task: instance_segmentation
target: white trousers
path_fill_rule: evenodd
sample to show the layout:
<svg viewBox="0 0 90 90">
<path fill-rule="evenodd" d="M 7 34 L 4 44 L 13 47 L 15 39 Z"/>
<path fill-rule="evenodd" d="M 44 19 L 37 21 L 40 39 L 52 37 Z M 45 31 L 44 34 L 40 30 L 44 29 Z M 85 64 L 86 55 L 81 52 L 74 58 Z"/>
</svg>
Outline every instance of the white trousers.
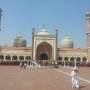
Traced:
<svg viewBox="0 0 90 90">
<path fill-rule="evenodd" d="M 72 77 L 72 87 L 79 88 L 79 80 L 75 78 Z"/>
</svg>

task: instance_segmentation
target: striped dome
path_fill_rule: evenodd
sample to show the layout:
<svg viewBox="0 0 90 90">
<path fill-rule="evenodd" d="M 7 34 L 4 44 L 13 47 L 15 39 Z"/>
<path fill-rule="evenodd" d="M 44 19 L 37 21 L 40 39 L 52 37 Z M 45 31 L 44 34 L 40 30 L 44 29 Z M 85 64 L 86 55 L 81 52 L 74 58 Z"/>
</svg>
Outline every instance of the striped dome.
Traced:
<svg viewBox="0 0 90 90">
<path fill-rule="evenodd" d="M 61 46 L 60 44 L 61 48 L 73 48 L 73 46 L 74 44 L 72 39 L 67 36 L 61 41 Z"/>
</svg>

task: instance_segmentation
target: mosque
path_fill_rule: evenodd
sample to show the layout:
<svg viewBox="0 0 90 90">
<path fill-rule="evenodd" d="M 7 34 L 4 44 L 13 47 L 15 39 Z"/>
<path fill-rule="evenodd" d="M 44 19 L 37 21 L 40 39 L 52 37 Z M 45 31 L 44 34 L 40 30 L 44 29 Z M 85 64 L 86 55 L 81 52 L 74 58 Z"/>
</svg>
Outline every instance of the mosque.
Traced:
<svg viewBox="0 0 90 90">
<path fill-rule="evenodd" d="M 52 34 L 48 33 L 47 29 L 44 27 L 41 28 L 40 32 L 36 32 L 36 28 L 32 28 L 32 47 L 27 47 L 27 41 L 23 38 L 25 37 L 19 36 L 17 36 L 14 40 L 13 46 L 1 46 L 0 49 L 0 63 L 5 63 L 10 64 L 23 62 L 36 61 L 37 63 L 44 64 L 48 64 L 55 63 L 63 65 L 63 64 L 66 65 L 71 65 L 79 63 L 79 64 L 81 63 L 85 63 L 90 62 L 89 59 L 90 61 L 90 13 L 88 13 L 86 14 L 87 22 L 87 34 L 86 32 L 87 38 L 87 48 L 76 48 L 74 47 L 74 43 L 72 39 L 71 38 L 67 36 L 62 40 L 61 39 L 60 47 L 58 47 L 58 31 L 56 28 L 55 33 Z"/>
</svg>

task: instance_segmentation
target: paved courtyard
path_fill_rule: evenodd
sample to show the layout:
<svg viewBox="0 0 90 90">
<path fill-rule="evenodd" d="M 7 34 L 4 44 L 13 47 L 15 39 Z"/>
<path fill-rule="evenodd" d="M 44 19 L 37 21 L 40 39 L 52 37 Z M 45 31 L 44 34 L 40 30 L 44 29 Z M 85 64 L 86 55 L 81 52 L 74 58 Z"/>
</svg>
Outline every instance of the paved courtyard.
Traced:
<svg viewBox="0 0 90 90">
<path fill-rule="evenodd" d="M 46 68 L 42 68 L 26 69 L 22 69 L 18 66 L 0 66 L 0 90 L 73 90 L 71 86 L 71 80 L 70 75 L 69 77 L 67 73 L 70 73 L 71 69 L 72 68 L 64 68 L 62 67 L 58 69 Z M 80 90 L 90 90 L 90 83 L 88 82 L 90 79 L 90 68 L 88 67 L 89 68 L 83 67 L 84 68 L 80 67 L 79 69 L 80 73 L 80 76 L 84 78 L 85 80 L 83 81 L 82 79 L 80 82 Z"/>
</svg>

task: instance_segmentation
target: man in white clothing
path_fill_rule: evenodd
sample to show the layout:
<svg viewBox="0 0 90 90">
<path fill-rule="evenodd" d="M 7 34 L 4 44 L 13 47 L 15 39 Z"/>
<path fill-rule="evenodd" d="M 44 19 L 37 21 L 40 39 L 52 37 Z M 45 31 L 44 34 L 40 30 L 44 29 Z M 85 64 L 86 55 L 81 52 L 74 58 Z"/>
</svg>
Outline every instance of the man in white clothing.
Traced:
<svg viewBox="0 0 90 90">
<path fill-rule="evenodd" d="M 74 88 L 74 87 L 78 89 L 79 89 L 79 79 L 78 74 L 79 72 L 77 68 L 75 67 L 73 71 L 71 73 L 72 84 L 72 88 Z"/>
</svg>

